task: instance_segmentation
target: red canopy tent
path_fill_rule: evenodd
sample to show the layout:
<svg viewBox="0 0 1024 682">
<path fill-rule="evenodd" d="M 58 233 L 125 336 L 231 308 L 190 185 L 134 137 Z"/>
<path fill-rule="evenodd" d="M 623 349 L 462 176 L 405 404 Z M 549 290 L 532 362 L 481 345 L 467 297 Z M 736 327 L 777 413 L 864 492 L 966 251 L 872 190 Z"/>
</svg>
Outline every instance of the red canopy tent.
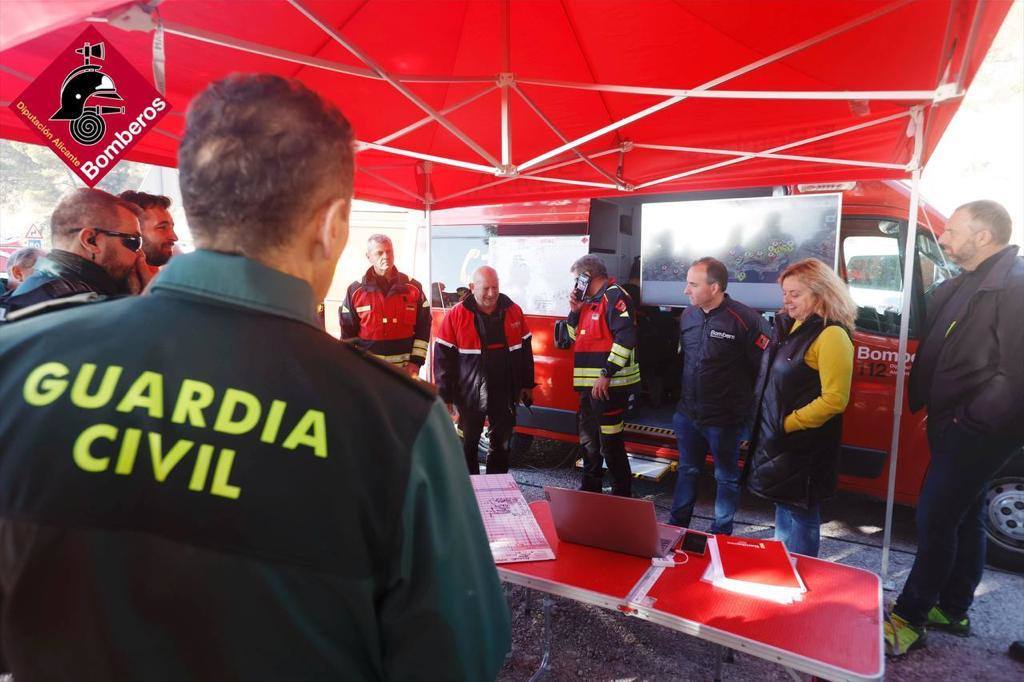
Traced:
<svg viewBox="0 0 1024 682">
<path fill-rule="evenodd" d="M 151 68 L 175 110 L 132 149 L 129 159 L 174 167 L 188 101 L 209 82 L 234 71 L 269 72 L 300 79 L 343 108 L 359 137 L 357 197 L 426 210 L 433 208 L 530 200 L 865 179 L 913 179 L 906 254 L 914 250 L 920 172 L 950 121 L 1011 5 L 1009 0 L 861 0 L 853 3 L 794 0 L 243 0 L 227 2 L 172 0 L 125 3 L 113 0 L 3 0 L 0 11 L 0 137 L 33 142 L 37 141 L 7 105 L 90 23 L 143 72 Z M 904 297 L 883 566 L 886 571 L 909 320 L 909 297 Z M 905 267 L 905 291 L 911 284 L 912 260 Z"/>
<path fill-rule="evenodd" d="M 154 34 L 163 26 L 167 97 L 175 111 L 131 151 L 130 159 L 173 167 L 189 99 L 209 82 L 234 71 L 264 71 L 299 78 L 338 104 L 351 120 L 361 142 L 356 192 L 359 197 L 417 209 L 639 191 L 666 191 L 857 179 L 906 178 L 929 158 L 1011 3 L 971 0 L 762 1 L 444 0 L 271 0 L 220 2 L 181 0 L 127 4 L 108 0 L 5 0 L 0 7 L 0 136 L 34 143 L 31 133 L 6 106 L 90 22 L 145 74 L 154 62 Z M 923 135 L 915 154 L 914 131 Z"/>
</svg>

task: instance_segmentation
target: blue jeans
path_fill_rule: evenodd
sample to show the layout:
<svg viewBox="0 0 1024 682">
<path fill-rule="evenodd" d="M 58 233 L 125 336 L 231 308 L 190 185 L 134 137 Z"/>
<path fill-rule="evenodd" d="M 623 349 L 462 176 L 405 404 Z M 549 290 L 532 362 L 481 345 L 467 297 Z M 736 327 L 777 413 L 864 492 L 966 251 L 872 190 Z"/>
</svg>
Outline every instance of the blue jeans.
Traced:
<svg viewBox="0 0 1024 682">
<path fill-rule="evenodd" d="M 913 566 L 894 608 L 896 613 L 914 625 L 923 624 L 930 609 L 937 604 L 950 616 L 957 619 L 964 617 L 973 601 L 975 590 L 981 579 L 985 562 L 986 536 L 984 527 L 985 509 L 985 493 L 992 478 L 1021 445 L 1008 439 L 973 434 L 956 425 L 951 425 L 940 434 L 929 433 L 931 459 L 922 487 L 917 509 L 917 552 Z"/>
<path fill-rule="evenodd" d="M 710 530 L 714 533 L 731 534 L 733 529 L 733 520 L 740 496 L 739 444 L 746 429 L 741 426 L 718 427 L 714 426 L 700 426 L 681 413 L 674 412 L 673 423 L 679 451 L 678 476 L 671 510 L 670 523 L 678 526 L 689 527 L 697 493 L 697 480 L 708 450 L 712 453 L 714 461 L 714 474 L 716 482 L 715 519 Z"/>
<path fill-rule="evenodd" d="M 775 529 L 774 538 L 783 542 L 790 552 L 817 558 L 820 548 L 820 508 L 816 505 L 806 508 L 785 504 L 775 503 Z"/>
</svg>

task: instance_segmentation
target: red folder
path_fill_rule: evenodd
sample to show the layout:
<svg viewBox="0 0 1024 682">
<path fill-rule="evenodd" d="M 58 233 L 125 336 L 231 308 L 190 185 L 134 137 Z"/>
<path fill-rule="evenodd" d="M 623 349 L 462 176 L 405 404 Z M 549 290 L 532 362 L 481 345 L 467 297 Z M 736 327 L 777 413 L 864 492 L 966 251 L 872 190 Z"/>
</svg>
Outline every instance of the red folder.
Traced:
<svg viewBox="0 0 1024 682">
<path fill-rule="evenodd" d="M 797 576 L 785 545 L 779 540 L 763 540 L 722 535 L 717 535 L 716 540 L 723 576 L 727 579 L 775 587 L 790 588 L 800 590 L 803 586 Z"/>
<path fill-rule="evenodd" d="M 786 604 L 801 600 L 806 589 L 784 544 L 780 541 L 755 539 L 722 535 L 717 535 L 707 542 L 711 560 L 703 578 L 715 586 L 734 592 Z"/>
</svg>

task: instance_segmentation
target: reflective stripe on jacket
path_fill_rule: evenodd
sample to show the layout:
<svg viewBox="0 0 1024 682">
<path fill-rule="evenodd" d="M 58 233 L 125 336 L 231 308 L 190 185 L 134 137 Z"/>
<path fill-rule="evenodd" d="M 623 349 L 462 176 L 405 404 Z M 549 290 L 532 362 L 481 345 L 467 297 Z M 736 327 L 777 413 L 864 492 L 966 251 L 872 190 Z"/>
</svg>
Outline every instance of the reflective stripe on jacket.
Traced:
<svg viewBox="0 0 1024 682">
<path fill-rule="evenodd" d="M 361 281 L 354 282 L 349 286 L 345 301 L 339 311 L 342 339 L 353 343 L 362 349 L 392 364 L 401 365 L 411 362 L 421 365 L 426 361 L 430 331 L 430 306 L 419 283 L 396 270 L 391 278 L 387 279 L 389 289 L 383 290 L 377 285 L 378 279 L 370 267 Z"/>
<path fill-rule="evenodd" d="M 474 299 L 470 297 L 448 310 L 435 337 L 434 378 L 441 400 L 482 411 L 487 409 L 488 396 L 486 371 L 477 317 L 479 313 Z M 500 397 L 513 403 L 521 389 L 535 387 L 531 335 L 520 307 L 501 293 L 494 313 L 502 315 L 506 349 L 509 354 L 510 380 L 510 395 Z"/>
</svg>

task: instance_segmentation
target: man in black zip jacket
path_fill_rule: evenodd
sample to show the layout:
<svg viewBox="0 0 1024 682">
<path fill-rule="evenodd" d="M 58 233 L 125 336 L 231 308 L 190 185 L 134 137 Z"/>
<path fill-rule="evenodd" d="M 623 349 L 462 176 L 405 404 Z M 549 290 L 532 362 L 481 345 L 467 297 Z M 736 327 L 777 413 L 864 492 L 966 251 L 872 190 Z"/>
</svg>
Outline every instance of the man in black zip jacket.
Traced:
<svg viewBox="0 0 1024 682">
<path fill-rule="evenodd" d="M 0 321 L 12 322 L 35 314 L 64 307 L 61 298 L 115 296 L 140 293 L 152 276 L 146 266 L 140 229 L 141 208 L 132 203 L 98 189 L 81 188 L 72 191 L 61 198 L 51 217 L 50 231 L 53 248 L 47 256 L 37 261 L 34 272 L 0 305 Z"/>
<path fill-rule="evenodd" d="M 1008 245 L 1011 234 L 1011 218 L 997 202 L 982 200 L 963 205 L 952 214 L 939 241 L 948 256 L 965 270 L 963 274 L 940 285 L 928 303 L 927 325 L 909 379 L 909 406 L 913 411 L 928 408 L 928 434 L 931 458 L 917 507 L 917 553 L 913 567 L 884 629 L 889 654 L 901 655 L 923 644 L 925 626 L 966 635 L 970 627 L 968 612 L 985 563 L 985 494 L 993 477 L 1024 445 L 1024 261 L 1017 255 L 1018 247 Z"/>
<path fill-rule="evenodd" d="M 515 421 L 516 403 L 530 404 L 535 383 L 531 336 L 521 308 L 500 291 L 497 272 L 492 267 L 482 266 L 474 272 L 469 296 L 449 310 L 441 324 L 435 339 L 434 376 L 441 399 L 447 404 L 451 414 L 456 417 L 463 432 L 463 450 L 470 475 L 479 473 L 478 447 L 485 420 L 489 421 L 490 429 L 487 468 L 488 474 L 507 473 L 509 467 L 510 447 Z"/>
<path fill-rule="evenodd" d="M 673 420 L 679 451 L 678 477 L 669 522 L 686 528 L 690 524 L 696 497 L 698 477 L 708 451 L 713 454 L 716 485 L 715 519 L 711 527 L 712 533 L 732 534 L 734 516 L 740 495 L 739 446 L 749 428 L 754 389 L 763 351 L 769 342 L 763 317 L 756 311 L 733 299 L 726 293 L 728 273 L 724 263 L 708 256 L 695 261 L 688 271 L 686 293 L 692 304 L 684 312 L 680 320 L 682 361 L 681 395 Z"/>
</svg>

